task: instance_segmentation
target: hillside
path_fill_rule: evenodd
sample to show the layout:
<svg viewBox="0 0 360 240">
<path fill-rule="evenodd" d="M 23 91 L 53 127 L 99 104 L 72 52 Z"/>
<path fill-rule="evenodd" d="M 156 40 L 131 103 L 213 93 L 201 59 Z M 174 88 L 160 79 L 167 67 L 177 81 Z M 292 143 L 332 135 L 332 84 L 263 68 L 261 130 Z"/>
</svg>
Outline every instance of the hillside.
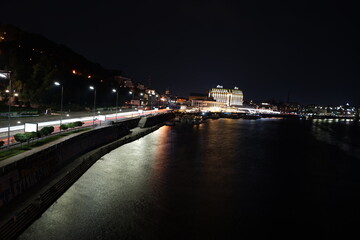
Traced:
<svg viewBox="0 0 360 240">
<path fill-rule="evenodd" d="M 117 85 L 113 80 L 112 71 L 103 68 L 100 64 L 94 63 L 89 61 L 66 46 L 55 43 L 38 34 L 29 33 L 11 25 L 0 24 L 0 70 L 4 70 L 11 71 L 12 86 L 15 92 L 19 94 L 17 101 L 21 105 L 28 105 L 32 104 L 41 105 L 54 105 L 58 104 L 60 96 L 60 90 L 54 86 L 54 81 L 60 81 L 64 86 L 64 105 L 69 107 L 80 106 L 91 106 L 93 102 L 93 95 L 89 90 L 89 85 L 93 85 L 97 87 L 98 105 L 108 105 L 109 99 L 108 95 L 109 89 Z M 8 81 L 1 80 L 0 85 L 0 93 L 5 101 L 7 97 L 5 91 L 8 87 Z"/>
</svg>

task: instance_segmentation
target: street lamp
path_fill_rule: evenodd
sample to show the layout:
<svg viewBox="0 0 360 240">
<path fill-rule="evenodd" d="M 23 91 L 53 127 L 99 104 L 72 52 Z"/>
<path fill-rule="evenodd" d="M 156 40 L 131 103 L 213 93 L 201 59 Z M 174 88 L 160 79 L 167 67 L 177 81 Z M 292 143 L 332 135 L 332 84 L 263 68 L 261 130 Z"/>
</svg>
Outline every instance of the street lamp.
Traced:
<svg viewBox="0 0 360 240">
<path fill-rule="evenodd" d="M 112 92 L 116 93 L 116 122 L 117 120 L 118 106 L 118 93 L 116 89 L 112 89 Z"/>
<path fill-rule="evenodd" d="M 8 76 L 6 74 L 2 73 L 0 73 L 0 77 L 6 79 L 8 77 L 9 79 L 9 97 L 8 114 L 8 141 L 7 146 L 9 149 L 10 143 L 10 119 L 11 103 L 11 91 L 12 93 L 11 84 L 11 79 L 10 74 L 11 76 L 11 71 L 8 71 Z"/>
<path fill-rule="evenodd" d="M 95 114 L 96 100 L 96 89 L 92 86 L 88 87 L 92 90 L 94 90 L 94 103 L 93 118 L 93 129 L 95 126 Z"/>
<path fill-rule="evenodd" d="M 60 133 L 61 131 L 62 120 L 63 104 L 63 85 L 62 85 L 58 82 L 54 82 L 54 85 L 59 86 L 61 86 L 61 104 L 60 119 L 60 125 L 59 129 L 60 127 Z"/>
</svg>

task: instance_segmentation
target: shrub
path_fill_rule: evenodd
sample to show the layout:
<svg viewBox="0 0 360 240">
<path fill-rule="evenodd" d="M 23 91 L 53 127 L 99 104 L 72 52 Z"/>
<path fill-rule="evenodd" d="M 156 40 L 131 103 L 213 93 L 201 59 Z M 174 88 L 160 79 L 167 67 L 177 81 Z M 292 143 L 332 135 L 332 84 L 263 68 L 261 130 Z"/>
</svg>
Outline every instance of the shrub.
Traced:
<svg viewBox="0 0 360 240">
<path fill-rule="evenodd" d="M 84 122 L 78 121 L 74 123 L 77 125 L 75 126 L 81 126 L 85 123 Z"/>
<path fill-rule="evenodd" d="M 61 130 L 67 130 L 68 128 L 68 124 L 62 124 L 60 127 Z"/>
<path fill-rule="evenodd" d="M 63 130 L 65 130 L 69 128 L 74 128 L 80 126 L 82 126 L 84 123 L 80 121 L 76 121 L 78 122 L 74 122 L 66 124 L 63 124 L 59 127 Z"/>
<path fill-rule="evenodd" d="M 2 147 L 5 143 L 5 142 L 1 140 L 0 143 L 0 147 Z"/>
<path fill-rule="evenodd" d="M 30 140 L 37 137 L 37 133 L 35 132 L 26 132 L 28 133 L 23 133 L 15 134 L 14 137 L 17 142 L 21 142 L 22 143 L 27 141 L 31 141 Z"/>
<path fill-rule="evenodd" d="M 50 126 L 48 127 L 43 127 L 38 133 L 39 136 L 45 136 L 50 135 L 53 131 L 54 133 L 54 127 Z"/>
<path fill-rule="evenodd" d="M 21 142 L 22 143 L 27 141 L 27 137 L 26 135 L 22 133 L 17 133 L 19 134 L 15 134 L 14 137 L 17 142 Z"/>
<path fill-rule="evenodd" d="M 69 128 L 73 128 L 77 126 L 75 122 L 71 123 L 68 123 L 67 126 Z"/>
</svg>

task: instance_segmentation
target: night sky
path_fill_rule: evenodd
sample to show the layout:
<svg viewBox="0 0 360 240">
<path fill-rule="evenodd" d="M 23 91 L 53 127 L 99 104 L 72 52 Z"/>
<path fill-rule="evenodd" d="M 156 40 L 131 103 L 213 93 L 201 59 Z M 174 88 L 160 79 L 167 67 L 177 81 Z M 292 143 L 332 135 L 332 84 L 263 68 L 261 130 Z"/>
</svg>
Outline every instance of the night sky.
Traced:
<svg viewBox="0 0 360 240">
<path fill-rule="evenodd" d="M 25 31 L 38 33 L 55 42 L 66 45 L 91 61 L 99 63 L 105 68 L 122 70 L 124 75 L 162 92 L 168 87 L 171 93 L 186 97 L 192 92 L 203 92 L 219 84 L 229 88 L 236 86 L 243 90 L 245 99 L 286 101 L 289 92 L 291 101 L 307 104 L 313 103 L 328 105 L 351 104 L 360 105 L 359 89 L 357 85 L 359 74 L 359 9 L 345 1 L 325 1 L 321 3 L 313 1 L 241 1 L 250 3 L 239 3 L 240 1 L 209 1 L 97 1 L 93 4 L 88 1 L 6 1 L 1 4 L 0 22 L 16 25 Z"/>
</svg>

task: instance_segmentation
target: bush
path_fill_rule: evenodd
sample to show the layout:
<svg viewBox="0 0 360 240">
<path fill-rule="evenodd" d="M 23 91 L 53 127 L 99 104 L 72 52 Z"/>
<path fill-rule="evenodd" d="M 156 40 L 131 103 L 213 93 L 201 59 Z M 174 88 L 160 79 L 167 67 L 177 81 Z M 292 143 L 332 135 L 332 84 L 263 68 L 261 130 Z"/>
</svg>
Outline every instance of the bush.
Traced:
<svg viewBox="0 0 360 240">
<path fill-rule="evenodd" d="M 68 128 L 68 124 L 62 124 L 60 127 L 61 130 L 67 130 Z"/>
<path fill-rule="evenodd" d="M 0 147 L 2 147 L 5 143 L 5 142 L 1 140 L 0 143 Z"/>
<path fill-rule="evenodd" d="M 74 123 L 77 125 L 75 126 L 81 126 L 85 123 L 84 122 L 78 121 Z"/>
<path fill-rule="evenodd" d="M 68 123 L 67 126 L 69 128 L 73 128 L 77 126 L 75 122 L 71 123 Z"/>
<path fill-rule="evenodd" d="M 14 137 L 17 142 L 21 142 L 22 143 L 27 141 L 27 137 L 26 135 L 22 133 L 17 133 L 19 134 L 15 134 Z"/>
<path fill-rule="evenodd" d="M 82 126 L 84 123 L 80 121 L 76 121 L 78 122 L 67 123 L 69 124 L 63 124 L 60 126 L 61 130 L 65 130 L 70 128 L 74 128 L 80 126 Z"/>
<path fill-rule="evenodd" d="M 43 127 L 38 133 L 39 137 L 50 135 L 53 131 L 54 133 L 54 127 L 50 126 L 48 127 Z"/>
<path fill-rule="evenodd" d="M 37 137 L 38 136 L 36 132 L 26 132 L 28 133 L 23 133 L 15 134 L 14 137 L 17 142 L 19 142 L 24 143 L 22 142 L 30 141 L 32 139 Z"/>
</svg>

